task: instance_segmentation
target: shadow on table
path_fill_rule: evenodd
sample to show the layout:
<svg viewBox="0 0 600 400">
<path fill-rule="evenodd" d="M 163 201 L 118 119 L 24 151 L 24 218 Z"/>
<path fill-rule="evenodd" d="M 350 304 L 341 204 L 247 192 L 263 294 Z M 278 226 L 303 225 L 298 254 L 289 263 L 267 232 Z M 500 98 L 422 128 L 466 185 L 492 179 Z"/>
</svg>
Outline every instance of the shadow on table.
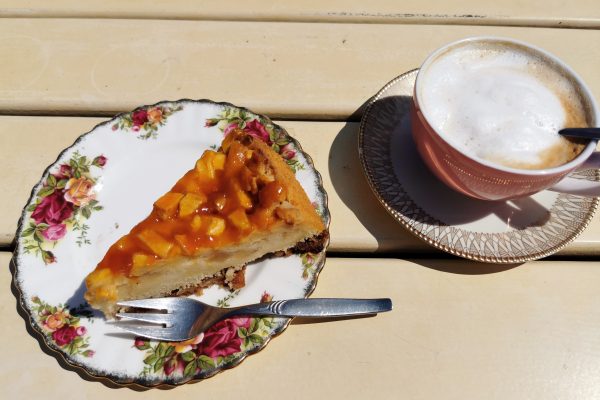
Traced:
<svg viewBox="0 0 600 400">
<path fill-rule="evenodd" d="M 326 323 L 345 320 L 356 319 L 371 318 L 376 316 L 378 314 L 366 314 L 368 315 L 352 316 L 330 317 L 322 317 L 318 318 L 308 317 L 294 317 L 292 320 L 291 325 L 298 325 L 311 324 Z"/>
<path fill-rule="evenodd" d="M 454 257 L 450 259 L 410 259 L 409 261 L 427 268 L 447 273 L 463 275 L 478 275 L 498 273 L 506 271 L 522 265 L 524 263 L 506 264 L 492 264 L 461 259 L 457 257 Z"/>
<path fill-rule="evenodd" d="M 328 161 L 329 174 L 335 191 L 344 203 L 355 215 L 360 222 L 377 241 L 379 251 L 393 250 L 392 246 L 395 239 L 400 237 L 404 240 L 414 240 L 416 248 L 419 243 L 417 239 L 413 239 L 383 207 L 372 192 L 362 170 L 357 148 L 359 122 L 348 122 L 337 134 L 331 146 Z"/>
</svg>

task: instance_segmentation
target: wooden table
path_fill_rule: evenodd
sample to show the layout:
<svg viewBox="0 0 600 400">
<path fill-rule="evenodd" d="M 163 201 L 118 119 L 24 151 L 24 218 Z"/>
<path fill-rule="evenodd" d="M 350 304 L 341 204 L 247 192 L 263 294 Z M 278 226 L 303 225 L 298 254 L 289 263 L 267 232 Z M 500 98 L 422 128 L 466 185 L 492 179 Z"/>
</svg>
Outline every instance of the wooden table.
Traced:
<svg viewBox="0 0 600 400">
<path fill-rule="evenodd" d="M 107 398 L 161 398 L 178 395 L 211 398 L 284 398 L 537 399 L 598 399 L 600 395 L 600 221 L 597 216 L 587 231 L 555 257 L 510 268 L 457 260 L 433 250 L 404 231 L 377 203 L 361 172 L 356 149 L 357 130 L 364 102 L 394 76 L 418 66 L 427 54 L 444 43 L 469 35 L 500 35 L 525 40 L 553 52 L 572 66 L 600 97 L 600 6 L 597 0 L 551 0 L 484 2 L 451 0 L 446 2 L 373 0 L 349 5 L 342 1 L 209 1 L 198 4 L 182 0 L 168 2 L 74 1 L 4 0 L 0 6 L 0 180 L 4 196 L 0 196 L 0 263 L 8 267 L 17 220 L 31 188 L 60 151 L 106 116 L 164 99 L 201 98 L 232 102 L 271 116 L 301 142 L 324 177 L 332 218 L 329 257 L 314 296 L 392 297 L 396 310 L 371 319 L 309 325 L 293 324 L 259 354 L 248 358 L 241 366 L 203 382 L 183 386 L 171 391 L 152 390 L 144 393 L 106 387 L 64 369 L 26 333 L 23 319 L 17 313 L 8 268 L 0 275 L 4 291 L 0 294 L 3 358 L 0 368 L 0 398 Z"/>
</svg>

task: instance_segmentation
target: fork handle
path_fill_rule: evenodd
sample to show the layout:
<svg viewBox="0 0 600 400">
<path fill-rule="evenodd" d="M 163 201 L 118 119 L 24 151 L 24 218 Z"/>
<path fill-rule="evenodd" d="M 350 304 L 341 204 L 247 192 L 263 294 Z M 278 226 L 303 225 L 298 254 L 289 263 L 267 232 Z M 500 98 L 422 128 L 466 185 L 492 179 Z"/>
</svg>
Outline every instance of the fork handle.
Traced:
<svg viewBox="0 0 600 400">
<path fill-rule="evenodd" d="M 377 299 L 339 299 L 316 298 L 314 299 L 301 299 L 283 300 L 254 304 L 233 309 L 228 316 L 239 315 L 258 315 L 277 316 L 294 317 L 298 316 L 311 317 L 329 317 L 373 314 L 392 310 L 392 302 L 389 298 Z"/>
</svg>

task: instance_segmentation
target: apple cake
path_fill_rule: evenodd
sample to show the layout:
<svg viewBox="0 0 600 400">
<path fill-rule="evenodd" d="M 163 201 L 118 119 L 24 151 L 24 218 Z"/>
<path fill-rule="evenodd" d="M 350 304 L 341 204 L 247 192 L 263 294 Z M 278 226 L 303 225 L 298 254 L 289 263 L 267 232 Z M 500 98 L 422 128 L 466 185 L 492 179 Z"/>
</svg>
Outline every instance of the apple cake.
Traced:
<svg viewBox="0 0 600 400">
<path fill-rule="evenodd" d="M 244 286 L 244 272 L 246 264 L 267 255 L 297 252 L 321 252 L 328 235 L 326 228 L 304 191 L 285 161 L 264 142 L 240 130 L 234 130 L 225 137 L 218 151 L 207 150 L 190 170 L 165 194 L 156 200 L 151 213 L 111 246 L 97 267 L 85 279 L 87 290 L 84 296 L 90 305 L 102 311 L 110 319 L 118 310 L 116 302 L 133 299 L 188 294 L 217 283 L 235 290 Z"/>
</svg>

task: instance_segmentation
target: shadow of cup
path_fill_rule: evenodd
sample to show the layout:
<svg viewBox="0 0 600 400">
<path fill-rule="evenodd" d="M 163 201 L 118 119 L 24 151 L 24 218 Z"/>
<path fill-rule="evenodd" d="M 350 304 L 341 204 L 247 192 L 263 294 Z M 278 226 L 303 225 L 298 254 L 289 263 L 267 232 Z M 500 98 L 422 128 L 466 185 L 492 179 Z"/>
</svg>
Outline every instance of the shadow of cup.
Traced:
<svg viewBox="0 0 600 400">
<path fill-rule="evenodd" d="M 408 248 L 413 251 L 424 247 L 422 243 L 399 225 L 396 221 L 385 209 L 372 192 L 363 172 L 357 149 L 359 122 L 348 122 L 337 134 L 331 146 L 328 159 L 328 170 L 334 190 L 345 205 L 355 216 L 367 231 L 377 240 L 377 251 L 393 251 L 398 250 L 397 241 L 408 242 Z M 333 223 L 337 223 L 334 218 Z"/>
<path fill-rule="evenodd" d="M 508 201 L 491 202 L 469 198 L 448 188 L 433 175 L 421 159 L 412 137 L 409 108 L 412 101 L 411 96 L 388 96 L 374 102 L 369 110 L 363 134 L 363 153 L 372 169 L 379 169 L 377 180 L 398 181 L 404 197 L 409 197 L 413 206 L 395 206 L 398 193 L 378 193 L 381 199 L 393 207 L 394 211 L 418 222 L 431 223 L 433 217 L 440 226 L 455 226 L 472 223 L 490 217 L 506 228 L 520 230 L 544 225 L 550 217 L 550 212 L 545 205 L 530 197 Z M 349 122 L 342 128 L 333 141 L 329 156 L 329 172 L 334 189 L 340 198 L 362 224 L 377 241 L 377 250 L 391 252 L 426 252 L 435 254 L 440 252 L 419 241 L 397 223 L 371 191 L 356 149 L 359 133 L 359 123 Z M 369 140 L 372 148 L 379 147 L 379 153 L 365 150 Z M 373 137 L 369 136 L 371 128 L 379 130 L 380 134 Z M 385 143 L 374 146 L 373 141 L 380 140 L 385 135 Z M 414 212 L 414 207 L 420 208 L 423 212 Z"/>
</svg>

